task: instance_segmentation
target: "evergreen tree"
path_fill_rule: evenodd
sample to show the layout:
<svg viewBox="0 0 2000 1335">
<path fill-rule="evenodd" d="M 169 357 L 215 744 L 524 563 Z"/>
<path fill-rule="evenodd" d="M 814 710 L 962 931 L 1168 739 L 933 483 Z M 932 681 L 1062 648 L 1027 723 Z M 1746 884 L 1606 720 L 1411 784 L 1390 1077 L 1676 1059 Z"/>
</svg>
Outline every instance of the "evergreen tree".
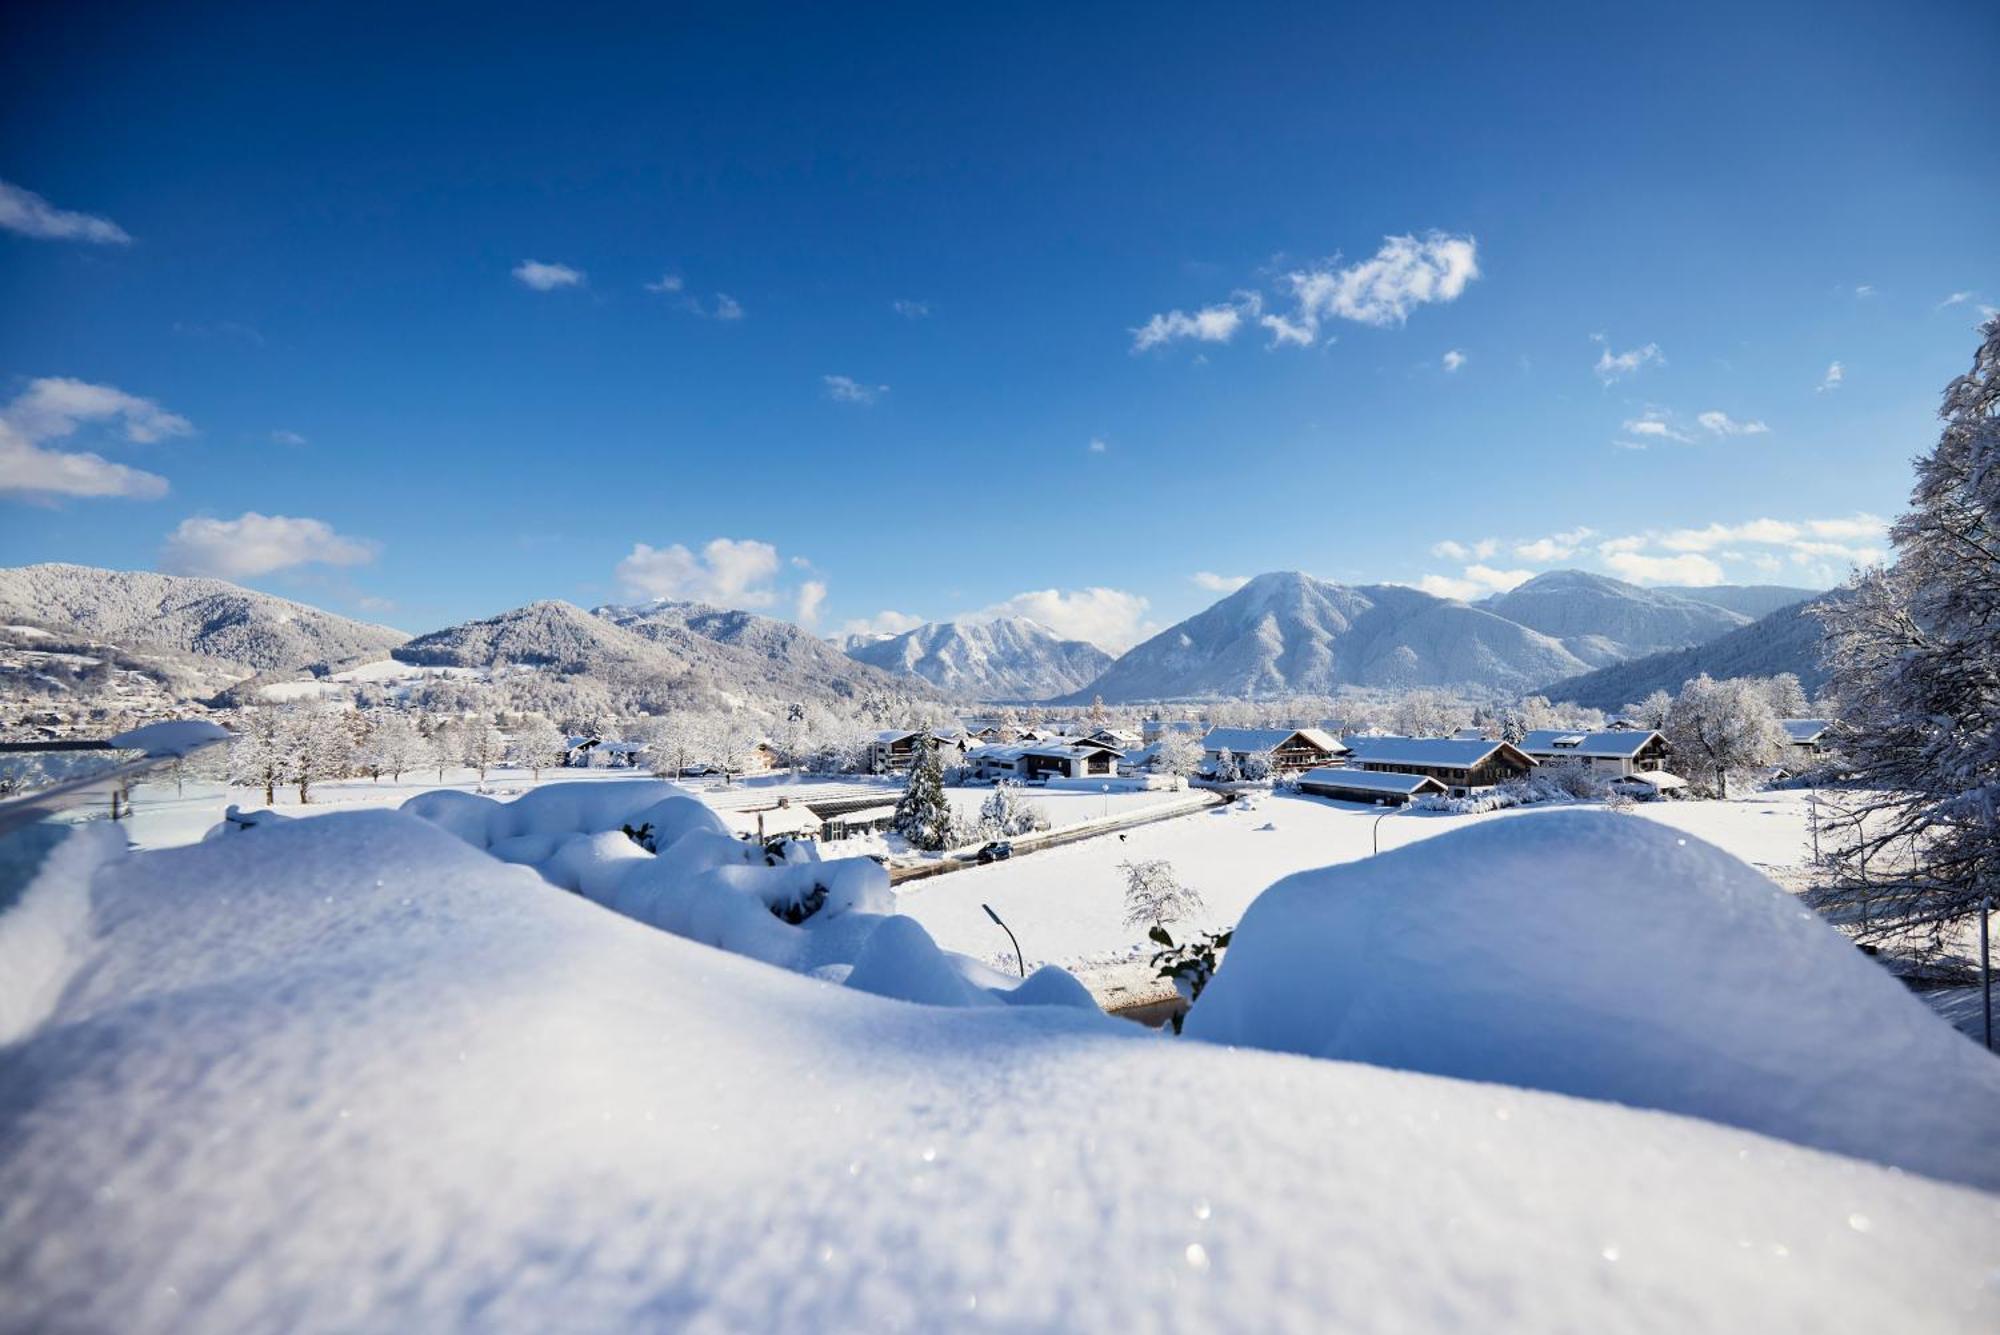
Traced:
<svg viewBox="0 0 2000 1335">
<path fill-rule="evenodd" d="M 1858 913 L 1863 938 L 1895 939 L 1922 951 L 1940 951 L 2000 885 L 2000 316 L 1986 322 L 1971 371 L 1946 388 L 1941 414 L 1945 424 L 1935 450 L 1917 461 L 1911 509 L 1891 528 L 1897 564 L 1858 575 L 1844 597 L 1821 604 L 1840 742 L 1860 796 L 1844 801 L 1822 831 L 1833 880 L 1823 896 Z"/>
<path fill-rule="evenodd" d="M 950 845 L 955 822 L 953 812 L 944 791 L 942 765 L 936 748 L 919 740 L 906 789 L 896 807 L 891 828 L 913 848 L 936 852 Z"/>
</svg>

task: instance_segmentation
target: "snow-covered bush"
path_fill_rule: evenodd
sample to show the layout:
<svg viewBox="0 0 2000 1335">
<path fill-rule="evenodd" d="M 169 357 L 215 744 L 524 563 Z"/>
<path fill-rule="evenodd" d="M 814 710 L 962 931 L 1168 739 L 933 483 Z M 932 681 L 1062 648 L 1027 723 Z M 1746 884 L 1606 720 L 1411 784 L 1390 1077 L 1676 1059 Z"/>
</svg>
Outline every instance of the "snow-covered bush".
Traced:
<svg viewBox="0 0 2000 1335">
<path fill-rule="evenodd" d="M 1018 788 L 1002 779 L 982 804 L 971 837 L 959 842 L 970 842 L 974 839 L 994 840 L 1012 838 L 1052 828 L 1052 820 L 1043 807 L 1021 796 Z"/>
<path fill-rule="evenodd" d="M 1126 879 L 1124 898 L 1126 924 L 1133 927 L 1154 928 L 1185 919 L 1201 910 L 1203 902 L 1198 892 L 1180 883 L 1171 863 L 1165 859 L 1127 860 L 1118 864 Z"/>
<path fill-rule="evenodd" d="M 2000 1064 L 1952 1031 L 1890 975 L 1758 872 L 1718 849 L 1652 821 L 1577 810 L 1475 824 L 1370 858 L 1292 875 L 1264 891 L 1239 920 L 1226 963 L 1186 1021 L 1193 1038 L 1559 1092 L 1679 1113 L 1946 1178 L 2000 1185 Z"/>
<path fill-rule="evenodd" d="M 1269 752 L 1253 752 L 1245 755 L 1239 768 L 1240 777 L 1246 781 L 1259 782 L 1269 779 L 1272 773 L 1272 762 Z"/>
<path fill-rule="evenodd" d="M 1222 783 L 1236 782 L 1240 777 L 1240 771 L 1236 758 L 1232 752 L 1225 748 L 1218 753 L 1211 770 L 1211 776 L 1214 781 Z"/>
</svg>

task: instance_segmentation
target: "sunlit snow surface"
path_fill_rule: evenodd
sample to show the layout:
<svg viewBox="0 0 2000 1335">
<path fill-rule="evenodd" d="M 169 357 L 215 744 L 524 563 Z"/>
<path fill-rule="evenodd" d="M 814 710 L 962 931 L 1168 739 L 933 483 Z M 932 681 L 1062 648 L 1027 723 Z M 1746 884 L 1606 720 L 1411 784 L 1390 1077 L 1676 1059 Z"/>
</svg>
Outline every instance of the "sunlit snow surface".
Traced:
<svg viewBox="0 0 2000 1335">
<path fill-rule="evenodd" d="M 91 940 L 51 1016 L 0 1056 L 0 1330 L 855 1330 L 991 1327 L 1117 1330 L 1992 1329 L 2000 1314 L 2000 1199 L 1666 1113 L 1341 1063 L 1174 1041 L 1073 1009 L 941 1009 L 886 1000 L 713 950 L 606 911 L 408 815 L 355 812 L 255 829 L 201 845 L 112 859 L 89 886 Z M 74 874 L 45 892 L 86 894 Z"/>
</svg>

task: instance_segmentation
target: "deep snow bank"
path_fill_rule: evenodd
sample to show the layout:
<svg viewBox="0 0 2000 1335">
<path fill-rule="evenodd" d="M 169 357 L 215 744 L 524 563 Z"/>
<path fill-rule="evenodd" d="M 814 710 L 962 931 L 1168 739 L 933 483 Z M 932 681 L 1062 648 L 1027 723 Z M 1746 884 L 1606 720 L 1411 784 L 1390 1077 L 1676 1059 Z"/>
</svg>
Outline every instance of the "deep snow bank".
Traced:
<svg viewBox="0 0 2000 1335">
<path fill-rule="evenodd" d="M 1126 1330 L 1442 1330 L 1993 1329 L 2000 1301 L 1991 1283 L 2000 1199 L 1688 1119 L 1361 1066 L 1147 1039 L 1138 1029 L 1063 1008 L 938 1009 L 894 1004 L 735 958 L 604 913 L 415 820 L 389 813 L 339 813 L 98 865 L 87 887 L 93 952 L 46 1022 L 0 1057 L 0 1330 L 495 1331 L 1017 1329 Z"/>
<path fill-rule="evenodd" d="M 1712 846 L 1645 821 L 1598 812 L 1535 813 L 1482 824 L 1367 860 L 1293 875 L 1270 887 L 1245 913 L 1224 966 L 1187 1020 L 1186 1033 L 1203 1039 L 1531 1087 L 1689 1114 L 1954 1180 L 2000 1187 L 2000 1063 L 1968 1044 L 1881 969 L 1759 873 Z"/>
<path fill-rule="evenodd" d="M 795 841 L 773 850 L 738 839 L 707 804 L 665 781 L 555 783 L 505 803 L 476 794 L 440 790 L 410 799 L 402 807 L 505 861 L 532 866 L 548 881 L 641 922 L 724 950 L 889 997 L 938 1005 L 981 1006 L 1009 1003 L 1096 1008 L 1088 990 L 1063 970 L 1046 966 L 1023 983 L 964 955 L 942 951 L 914 921 L 896 919 L 886 868 L 864 857 L 822 860 L 817 844 Z M 654 851 L 649 852 L 622 831 L 644 831 Z"/>
</svg>

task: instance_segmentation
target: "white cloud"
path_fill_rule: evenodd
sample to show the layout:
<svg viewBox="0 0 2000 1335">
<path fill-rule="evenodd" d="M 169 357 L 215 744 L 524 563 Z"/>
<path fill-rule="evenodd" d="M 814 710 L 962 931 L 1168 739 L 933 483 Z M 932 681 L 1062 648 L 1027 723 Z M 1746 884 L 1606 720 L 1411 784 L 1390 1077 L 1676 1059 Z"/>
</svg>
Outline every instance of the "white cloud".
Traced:
<svg viewBox="0 0 2000 1335">
<path fill-rule="evenodd" d="M 815 625 L 828 590 L 825 582 L 818 580 L 808 580 L 801 584 L 796 592 L 795 617 L 798 623 L 809 627 Z"/>
<path fill-rule="evenodd" d="M 1668 439 L 1684 443 L 1689 442 L 1691 438 L 1673 426 L 1670 415 L 1665 410 L 1648 407 L 1639 418 L 1624 421 L 1622 429 L 1630 435 L 1655 439 Z"/>
<path fill-rule="evenodd" d="M 285 446 L 298 447 L 308 444 L 307 438 L 302 434 L 291 430 L 281 429 L 271 432 L 270 439 L 272 443 Z"/>
<path fill-rule="evenodd" d="M 847 376 L 828 374 L 821 377 L 829 397 L 836 401 L 864 405 L 873 404 L 881 395 L 890 392 L 887 384 L 871 386 L 861 383 Z"/>
<path fill-rule="evenodd" d="M 1500 547 L 1499 540 L 1492 538 L 1486 538 L 1466 543 L 1448 539 L 1433 544 L 1430 550 L 1432 555 L 1454 561 L 1484 561 L 1495 555 Z"/>
<path fill-rule="evenodd" d="M 1723 436 L 1751 435 L 1769 433 L 1769 428 L 1762 420 L 1736 421 L 1720 410 L 1711 410 L 1698 414 L 1697 421 L 1702 427 L 1713 434 Z"/>
<path fill-rule="evenodd" d="M 1786 561 L 1830 585 L 1844 575 L 1848 567 L 1876 563 L 1883 559 L 1888 523 L 1878 516 L 1861 513 L 1844 517 L 1785 521 L 1765 517 L 1737 523 L 1712 522 L 1707 525 L 1623 536 L 1598 543 L 1597 551 L 1610 569 L 1635 582 L 1705 584 L 1722 582 L 1724 564 L 1745 565 L 1768 576 Z"/>
<path fill-rule="evenodd" d="M 585 280 L 584 272 L 560 263 L 546 263 L 530 259 L 523 261 L 512 270 L 513 277 L 530 289 L 543 292 L 581 285 Z"/>
<path fill-rule="evenodd" d="M 0 412 L 0 494 L 46 497 L 117 497 L 149 499 L 166 494 L 169 484 L 157 475 L 111 461 L 96 453 L 49 448 L 49 443 L 71 437 L 86 425 L 104 424 L 117 427 L 127 442 L 148 445 L 170 437 L 192 434 L 189 421 L 152 401 L 111 387 L 64 377 L 35 379 Z"/>
<path fill-rule="evenodd" d="M 1479 274 L 1476 239 L 1432 231 L 1420 239 L 1413 235 L 1387 237 L 1374 257 L 1343 268 L 1334 260 L 1286 275 L 1298 308 L 1297 324 L 1316 331 L 1319 321 L 1330 316 L 1377 327 L 1402 325 L 1416 306 L 1454 301 Z"/>
<path fill-rule="evenodd" d="M 1464 566 L 1462 578 L 1433 574 L 1422 577 L 1416 586 L 1421 590 L 1439 597 L 1468 601 L 1494 593 L 1508 591 L 1534 576 L 1530 570 L 1500 570 L 1481 564 Z"/>
<path fill-rule="evenodd" d="M 1698 553 L 1669 556 L 1648 555 L 1636 552 L 1619 551 L 1605 555 L 1605 564 L 1621 577 L 1635 583 L 1672 584 L 1694 586 L 1709 586 L 1725 582 L 1726 574 L 1716 562 Z"/>
<path fill-rule="evenodd" d="M 860 635 L 867 636 L 879 636 L 900 634 L 926 624 L 925 619 L 916 615 L 885 609 L 871 618 L 849 620 L 840 627 L 840 634 L 844 636 Z"/>
<path fill-rule="evenodd" d="M 1829 366 L 1817 388 L 1817 392 L 1826 392 L 1840 388 L 1844 380 L 1844 367 L 1840 361 L 1835 360 Z"/>
<path fill-rule="evenodd" d="M 1649 448 L 1647 443 L 1627 440 L 1614 440 L 1612 443 L 1614 448 L 1631 451 L 1643 451 Z"/>
<path fill-rule="evenodd" d="M 1854 287 L 1854 295 L 1858 298 L 1868 298 L 1876 295 L 1876 288 L 1871 284 L 1861 284 Z"/>
<path fill-rule="evenodd" d="M 1190 577 L 1196 586 L 1208 591 L 1226 594 L 1235 592 L 1249 582 L 1250 577 L 1225 575 L 1200 570 Z"/>
<path fill-rule="evenodd" d="M 1092 437 L 1088 443 L 1088 453 L 1101 454 L 1108 452 L 1109 447 L 1107 442 L 1103 439 L 1098 437 Z"/>
<path fill-rule="evenodd" d="M 1233 294 L 1230 302 L 1201 308 L 1191 315 L 1178 309 L 1152 316 L 1145 325 L 1131 330 L 1134 353 L 1177 340 L 1190 339 L 1200 342 L 1227 342 L 1237 333 L 1245 320 L 1256 316 L 1262 310 L 1262 298 L 1257 292 L 1239 291 Z"/>
<path fill-rule="evenodd" d="M 75 240 L 101 244 L 128 245 L 133 239 L 117 224 L 106 218 L 57 208 L 35 192 L 0 180 L 0 228 L 38 239 Z"/>
<path fill-rule="evenodd" d="M 1516 544 L 1513 549 L 1515 555 L 1522 559 L 1543 563 L 1568 559 L 1574 555 L 1584 541 L 1594 535 L 1594 530 L 1580 526 L 1571 530 Z"/>
<path fill-rule="evenodd" d="M 657 281 L 645 283 L 643 286 L 646 291 L 663 294 L 681 293 L 685 285 L 684 280 L 678 273 L 666 272 Z"/>
<path fill-rule="evenodd" d="M 1974 291 L 1967 290 L 1950 293 L 1935 309 L 1941 310 L 1953 306 L 1970 302 L 1975 295 Z"/>
<path fill-rule="evenodd" d="M 236 579 L 260 575 L 305 564 L 349 566 L 372 562 L 379 548 L 374 542 L 342 536 L 323 520 L 247 512 L 235 520 L 192 518 L 183 521 L 166 539 L 160 557 L 159 568 L 168 573 Z"/>
<path fill-rule="evenodd" d="M 1467 357 L 1460 349 L 1450 349 L 1441 358 L 1443 370 L 1448 373 L 1453 373 L 1457 371 L 1466 363 Z"/>
<path fill-rule="evenodd" d="M 744 318 L 745 312 L 740 302 L 728 294 L 719 292 L 715 294 L 712 315 L 716 320 L 733 321 Z"/>
<path fill-rule="evenodd" d="M 1593 369 L 1598 378 L 1607 385 L 1650 366 L 1663 366 L 1667 362 L 1658 345 L 1651 342 L 1614 355 L 1607 343 L 1602 349 Z M 1605 343 L 1603 335 L 1593 335 L 1594 340 Z"/>
<path fill-rule="evenodd" d="M 899 299 L 891 302 L 892 310 L 898 315 L 911 320 L 927 318 L 931 312 L 928 302 Z"/>
<path fill-rule="evenodd" d="M 971 615 L 970 620 L 989 620 L 1006 615 L 1031 618 L 1063 638 L 1082 639 L 1116 654 L 1156 631 L 1145 618 L 1149 600 L 1139 595 L 1100 586 L 1074 591 L 1051 589 L 1023 592 Z"/>
<path fill-rule="evenodd" d="M 767 542 L 717 537 L 706 544 L 698 555 L 679 543 L 660 549 L 640 542 L 617 564 L 616 577 L 629 594 L 648 598 L 703 602 L 731 608 L 761 608 L 771 606 L 779 596 L 771 584 L 781 566 L 777 549 Z"/>
<path fill-rule="evenodd" d="M 1271 333 L 1272 341 L 1268 346 L 1274 348 L 1288 344 L 1296 346 L 1311 346 L 1317 338 L 1317 326 L 1313 323 L 1297 321 L 1280 314 L 1267 314 L 1260 317 L 1259 324 Z"/>
</svg>

